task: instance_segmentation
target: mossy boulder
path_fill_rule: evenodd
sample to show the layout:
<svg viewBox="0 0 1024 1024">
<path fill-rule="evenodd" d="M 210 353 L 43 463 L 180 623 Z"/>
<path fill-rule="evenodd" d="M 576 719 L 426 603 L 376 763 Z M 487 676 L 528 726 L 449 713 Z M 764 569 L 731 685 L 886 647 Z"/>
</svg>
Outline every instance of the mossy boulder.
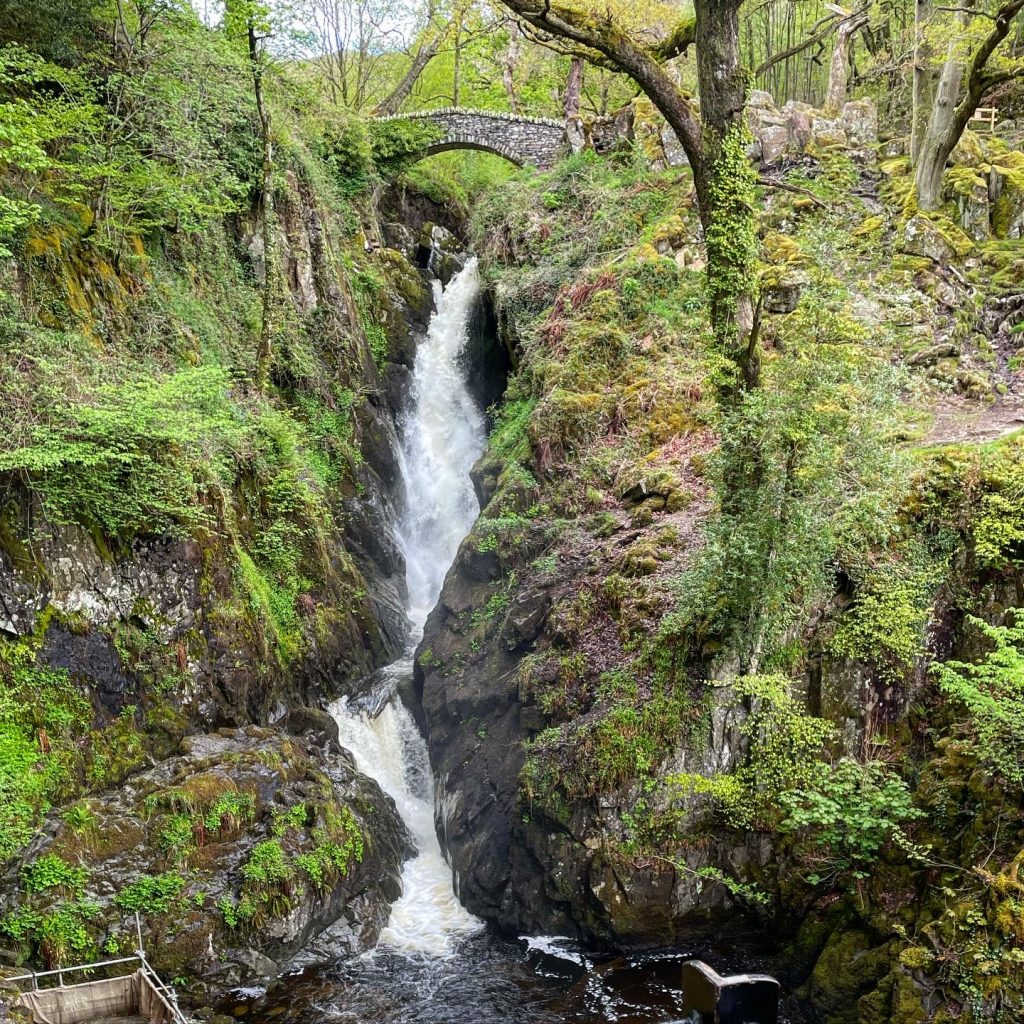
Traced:
<svg viewBox="0 0 1024 1024">
<path fill-rule="evenodd" d="M 997 184 L 997 196 L 992 208 L 992 229 L 995 237 L 1005 239 L 1018 239 L 1024 235 L 1024 154 L 1014 153 L 1005 162 L 994 164 L 991 172 Z"/>
<path fill-rule="evenodd" d="M 360 775 L 323 727 L 297 737 L 253 727 L 185 739 L 178 754 L 107 792 L 49 816 L 37 841 L 6 867 L 0 900 L 0 934 L 25 963 L 51 966 L 124 953 L 134 948 L 134 914 L 140 914 L 145 948 L 156 968 L 169 976 L 187 979 L 190 998 L 274 976 L 301 956 L 303 962 L 356 953 L 373 945 L 400 890 L 400 867 L 412 846 L 391 800 L 370 780 Z"/>
<path fill-rule="evenodd" d="M 929 259 L 940 265 L 944 265 L 964 256 L 971 251 L 974 245 L 961 229 L 944 218 L 929 218 L 921 213 L 908 219 L 904 227 L 903 238 L 903 252 Z"/>
<path fill-rule="evenodd" d="M 825 1024 L 862 1024 L 858 1003 L 861 997 L 872 993 L 890 970 L 892 951 L 888 943 L 879 945 L 865 931 L 855 928 L 835 930 L 825 946 L 803 991 Z"/>
</svg>

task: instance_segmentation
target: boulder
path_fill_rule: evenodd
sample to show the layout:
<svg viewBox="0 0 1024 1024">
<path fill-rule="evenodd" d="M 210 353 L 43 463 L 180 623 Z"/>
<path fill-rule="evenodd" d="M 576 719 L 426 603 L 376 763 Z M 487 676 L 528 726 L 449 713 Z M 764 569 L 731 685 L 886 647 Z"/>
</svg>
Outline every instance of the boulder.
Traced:
<svg viewBox="0 0 1024 1024">
<path fill-rule="evenodd" d="M 417 252 L 417 240 L 414 234 L 405 224 L 394 222 L 388 222 L 383 225 L 383 234 L 388 247 L 401 252 L 407 259 L 414 260 Z"/>
<path fill-rule="evenodd" d="M 766 125 L 762 130 L 759 137 L 761 145 L 761 161 L 763 165 L 768 166 L 778 163 L 783 159 L 789 149 L 790 141 L 790 132 L 788 126 L 784 124 L 777 125 Z"/>
<path fill-rule="evenodd" d="M 140 912 L 145 950 L 163 976 L 185 978 L 190 999 L 202 999 L 236 985 L 264 981 L 309 956 L 308 947 L 319 942 L 323 959 L 359 953 L 373 945 L 401 891 L 400 868 L 413 847 L 391 799 L 371 780 L 357 773 L 351 760 L 331 738 L 332 728 L 313 712 L 303 718 L 293 713 L 291 729 L 309 726 L 309 733 L 293 737 L 260 727 L 224 731 L 184 739 L 179 753 L 101 795 L 49 816 L 38 839 L 6 868 L 0 882 L 0 913 L 40 923 L 21 931 L 19 953 L 30 958 L 46 947 L 48 915 L 74 913 L 84 941 L 74 949 L 76 959 L 98 958 L 99 951 L 121 953 L 135 949 L 135 911 Z M 32 881 L 44 863 L 50 874 Z"/>
<path fill-rule="evenodd" d="M 861 147 L 872 146 L 877 143 L 878 125 L 877 107 L 870 99 L 861 99 L 848 102 L 843 106 L 840 119 L 850 141 L 854 146 Z"/>
<path fill-rule="evenodd" d="M 810 117 L 811 139 L 809 146 L 817 148 L 844 148 L 848 146 L 849 140 L 844 122 L 838 118 L 831 118 L 819 112 L 815 112 Z"/>
<path fill-rule="evenodd" d="M 793 273 L 787 275 L 784 279 L 771 283 L 765 286 L 762 293 L 762 305 L 765 313 L 786 314 L 793 312 L 796 308 L 803 290 L 808 282 L 806 275 L 799 273 Z"/>
<path fill-rule="evenodd" d="M 747 105 L 748 109 L 757 108 L 763 108 L 775 110 L 776 106 L 773 96 L 770 92 L 763 90 L 752 90 L 748 96 Z"/>
<path fill-rule="evenodd" d="M 811 139 L 811 117 L 815 110 L 811 105 L 790 99 L 781 110 L 785 116 L 791 145 L 796 152 L 803 152 Z"/>
<path fill-rule="evenodd" d="M 953 342 L 941 342 L 913 354 L 906 360 L 909 366 L 931 366 L 946 358 L 958 358 L 960 354 L 959 346 Z"/>
<path fill-rule="evenodd" d="M 769 94 L 759 91 L 753 94 L 757 101 L 748 104 L 747 113 L 748 124 L 756 144 L 752 158 L 758 160 L 765 165 L 777 163 L 785 154 L 790 144 L 790 134 L 787 116 L 776 108 Z"/>
<path fill-rule="evenodd" d="M 688 166 L 689 160 L 673 129 L 666 124 L 661 130 L 660 137 L 662 150 L 665 164 L 671 167 Z"/>
<path fill-rule="evenodd" d="M 939 264 L 944 264 L 956 259 L 956 250 L 950 241 L 931 220 L 922 215 L 915 215 L 908 220 L 904 229 L 903 248 L 906 253 L 927 258 Z"/>
</svg>

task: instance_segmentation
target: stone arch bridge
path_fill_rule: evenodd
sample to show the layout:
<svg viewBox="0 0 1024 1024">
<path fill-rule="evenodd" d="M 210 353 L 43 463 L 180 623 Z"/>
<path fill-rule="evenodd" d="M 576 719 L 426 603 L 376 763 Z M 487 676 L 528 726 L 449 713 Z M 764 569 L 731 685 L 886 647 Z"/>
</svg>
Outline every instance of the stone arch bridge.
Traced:
<svg viewBox="0 0 1024 1024">
<path fill-rule="evenodd" d="M 423 157 L 450 150 L 473 149 L 495 154 L 519 166 L 531 165 L 543 170 L 550 167 L 569 149 L 565 121 L 543 118 L 529 118 L 510 114 L 453 108 L 387 116 L 376 119 L 381 122 L 405 120 L 430 122 L 440 130 L 439 138 L 423 151 Z"/>
</svg>

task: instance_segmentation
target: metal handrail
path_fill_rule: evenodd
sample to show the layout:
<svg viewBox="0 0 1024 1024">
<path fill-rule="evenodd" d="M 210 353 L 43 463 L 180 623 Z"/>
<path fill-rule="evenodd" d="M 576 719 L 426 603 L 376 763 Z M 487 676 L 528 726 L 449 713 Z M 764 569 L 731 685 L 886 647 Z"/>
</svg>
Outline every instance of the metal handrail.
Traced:
<svg viewBox="0 0 1024 1024">
<path fill-rule="evenodd" d="M 58 987 L 64 987 L 64 974 L 83 972 L 132 963 L 138 963 L 144 980 L 150 987 L 171 1016 L 173 1024 L 190 1024 L 178 1006 L 177 996 L 173 989 L 164 983 L 157 972 L 148 961 L 143 949 L 140 919 L 136 913 L 136 926 L 139 943 L 139 947 L 133 956 L 88 963 L 13 976 L 2 979 L 4 983 L 32 981 L 33 991 L 41 991 L 38 982 L 40 978 L 57 976 L 58 980 Z"/>
<path fill-rule="evenodd" d="M 171 1013 L 174 1024 L 189 1024 L 179 1008 L 175 991 L 164 983 L 145 957 L 144 953 L 140 949 L 138 957 L 142 964 L 142 968 L 145 980 L 150 984 L 156 994 L 167 1010 Z"/>
<path fill-rule="evenodd" d="M 72 966 L 5 977 L 1 979 L 6 983 L 33 980 L 33 988 L 38 988 L 37 979 L 57 975 L 61 981 L 64 974 L 91 970 L 139 961 L 144 959 L 141 955 L 137 954 L 133 956 Z"/>
</svg>

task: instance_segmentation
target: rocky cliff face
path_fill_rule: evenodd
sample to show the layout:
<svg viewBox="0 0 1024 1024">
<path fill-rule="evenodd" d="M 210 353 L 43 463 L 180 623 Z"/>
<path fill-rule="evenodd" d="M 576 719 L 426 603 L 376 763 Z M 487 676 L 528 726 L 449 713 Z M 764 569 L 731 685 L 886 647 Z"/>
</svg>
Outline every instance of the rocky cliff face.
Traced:
<svg viewBox="0 0 1024 1024">
<path fill-rule="evenodd" d="M 270 980 L 295 964 L 360 952 L 374 944 L 400 891 L 401 864 L 413 848 L 392 803 L 373 782 L 360 775 L 337 743 L 337 731 L 328 715 L 307 712 L 293 722 L 295 736 L 252 726 L 189 737 L 176 753 L 112 791 L 86 799 L 48 818 L 38 838 L 17 858 L 6 865 L 0 911 L 8 922 L 20 922 L 23 947 L 39 942 L 46 956 L 58 962 L 79 952 L 75 934 L 89 932 L 107 955 L 129 954 L 136 946 L 134 914 L 137 910 L 145 923 L 147 956 L 166 977 L 188 976 L 190 1001 L 215 999 L 239 984 Z M 56 920 L 65 927 L 44 931 L 41 922 Z"/>
</svg>

